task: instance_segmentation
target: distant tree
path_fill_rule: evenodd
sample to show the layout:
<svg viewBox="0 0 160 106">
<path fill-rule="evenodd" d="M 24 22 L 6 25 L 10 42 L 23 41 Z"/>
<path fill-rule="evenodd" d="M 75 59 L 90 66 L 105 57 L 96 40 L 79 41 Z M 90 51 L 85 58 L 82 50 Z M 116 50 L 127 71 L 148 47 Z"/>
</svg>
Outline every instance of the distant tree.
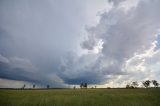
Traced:
<svg viewBox="0 0 160 106">
<path fill-rule="evenodd" d="M 84 83 L 84 88 L 87 88 L 87 83 Z"/>
<path fill-rule="evenodd" d="M 127 83 L 126 88 L 130 88 L 130 85 L 128 84 Z"/>
<path fill-rule="evenodd" d="M 130 89 L 133 88 L 131 89 L 135 88 L 134 85 L 136 83 L 131 82 L 133 83 L 128 83 L 126 86 L 127 89 Z"/>
<path fill-rule="evenodd" d="M 96 89 L 96 86 L 95 87 Z"/>
<path fill-rule="evenodd" d="M 80 88 L 87 88 L 87 83 L 81 83 L 80 86 Z"/>
<path fill-rule="evenodd" d="M 33 88 L 35 88 L 35 84 L 33 84 Z"/>
<path fill-rule="evenodd" d="M 22 87 L 23 90 L 26 86 L 25 83 Z"/>
<path fill-rule="evenodd" d="M 158 87 L 159 83 L 155 80 L 152 80 L 153 85 L 156 87 Z"/>
<path fill-rule="evenodd" d="M 83 83 L 81 83 L 80 86 L 80 88 L 83 88 Z"/>
<path fill-rule="evenodd" d="M 133 81 L 135 82 L 132 82 L 131 86 L 133 86 L 135 88 L 139 86 L 139 85 L 137 81 Z"/>
<path fill-rule="evenodd" d="M 50 87 L 50 85 L 47 85 L 47 89 L 51 88 Z"/>
<path fill-rule="evenodd" d="M 150 86 L 151 81 L 147 80 L 141 83 L 147 88 Z"/>
<path fill-rule="evenodd" d="M 131 87 L 131 83 L 127 83 L 126 88 L 130 88 Z"/>
</svg>

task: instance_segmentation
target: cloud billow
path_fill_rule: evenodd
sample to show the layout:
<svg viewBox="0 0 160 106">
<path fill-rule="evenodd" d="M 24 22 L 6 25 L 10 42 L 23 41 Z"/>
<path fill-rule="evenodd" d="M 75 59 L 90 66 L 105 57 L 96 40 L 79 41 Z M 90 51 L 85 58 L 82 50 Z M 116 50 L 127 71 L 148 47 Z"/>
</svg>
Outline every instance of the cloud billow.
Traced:
<svg viewBox="0 0 160 106">
<path fill-rule="evenodd" d="M 97 84 L 106 83 L 109 79 L 116 82 L 118 80 L 124 81 L 135 80 L 142 80 L 148 78 L 154 78 L 150 76 L 155 73 L 146 74 L 151 70 L 141 61 L 147 61 L 151 54 L 153 58 L 154 56 L 154 50 L 155 46 L 152 46 L 156 40 L 157 36 L 156 35 L 160 29 L 160 25 L 159 21 L 160 17 L 160 13 L 158 12 L 160 3 L 158 0 L 152 1 L 151 0 L 147 1 L 139 1 L 136 7 L 132 7 L 128 10 L 125 10 L 125 8 L 120 8 L 120 6 L 116 6 L 124 3 L 118 4 L 114 7 L 109 12 L 105 12 L 99 16 L 101 17 L 98 24 L 94 27 L 90 27 L 88 31 L 88 39 L 87 39 L 81 43 L 81 47 L 89 51 L 92 51 L 96 44 L 98 40 L 102 40 L 103 43 L 101 51 L 94 57 L 92 53 L 83 55 L 78 59 L 85 58 L 91 56 L 96 59 L 87 59 L 83 61 L 73 64 L 79 64 L 77 65 L 70 65 L 72 66 L 69 71 L 68 66 L 64 67 L 65 73 L 71 72 L 72 75 L 76 76 L 76 78 L 70 78 L 66 79 L 67 75 L 63 74 L 65 81 L 70 82 L 80 83 L 81 81 L 88 82 L 92 84 Z M 127 68 L 126 65 L 127 61 L 137 55 L 144 57 L 137 62 L 137 65 L 134 65 L 131 67 L 135 69 L 134 72 Z M 152 52 L 145 57 L 142 56 L 143 55 L 152 48 L 153 48 Z M 144 74 L 143 76 L 136 75 L 139 73 Z M 133 67 L 138 67 L 139 64 L 141 68 L 136 68 Z M 159 80 L 157 76 L 154 77 Z M 120 80 L 120 76 L 123 76 Z M 87 63 L 83 65 L 83 63 Z M 116 76 L 112 77 L 109 76 Z M 136 61 L 138 60 L 133 60 Z M 72 69 L 73 66 L 73 71 Z"/>
<path fill-rule="evenodd" d="M 60 86 L 64 86 L 63 82 L 59 79 L 58 78 L 56 75 L 52 74 L 52 78 L 48 77 L 47 75 L 43 75 L 43 73 L 42 72 L 38 72 L 38 70 L 29 60 L 21 58 L 15 57 L 9 58 L 3 57 L 5 56 L 0 55 L 0 78 L 7 79 L 11 80 L 24 81 L 31 83 L 35 83 L 40 86 L 43 86 L 47 84 L 51 84 L 51 86 L 60 87 Z"/>
<path fill-rule="evenodd" d="M 41 85 L 50 84 L 55 87 L 60 86 L 66 86 L 66 84 L 79 84 L 82 82 L 86 82 L 90 84 L 103 84 L 110 83 L 121 84 L 127 81 L 151 79 L 160 80 L 158 76 L 159 72 L 159 59 L 160 51 L 158 46 L 159 42 L 158 38 L 158 34 L 160 30 L 160 25 L 159 21 L 160 17 L 160 0 L 134 0 L 137 2 L 133 5 L 133 0 L 110 0 L 107 2 L 110 7 L 107 11 L 104 10 L 99 14 L 97 24 L 86 28 L 85 30 L 87 34 L 81 34 L 81 30 L 91 19 L 91 17 L 87 15 L 92 15 L 92 9 L 88 8 L 88 6 L 86 2 L 72 1 L 68 2 L 55 0 L 56 1 L 20 1 L 22 2 L 16 1 L 1 1 L 0 6 L 0 56 L 0 79 L 4 79 L 34 83 Z M 95 4 L 91 7 L 95 9 Z M 0 86 L 4 85 L 1 81 Z M 93 3 L 100 3 L 98 2 L 91 2 Z"/>
</svg>

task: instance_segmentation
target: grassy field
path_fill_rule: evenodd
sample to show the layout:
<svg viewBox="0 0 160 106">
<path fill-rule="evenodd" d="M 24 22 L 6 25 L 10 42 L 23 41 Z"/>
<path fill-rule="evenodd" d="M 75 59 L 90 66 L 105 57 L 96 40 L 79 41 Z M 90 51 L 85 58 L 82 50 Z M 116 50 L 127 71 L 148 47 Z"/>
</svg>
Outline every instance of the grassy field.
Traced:
<svg viewBox="0 0 160 106">
<path fill-rule="evenodd" d="M 53 89 L 49 90 L 0 90 L 0 106 L 160 106 L 160 89 L 81 89 L 83 90 L 77 89 L 73 90 L 69 89 Z"/>
</svg>

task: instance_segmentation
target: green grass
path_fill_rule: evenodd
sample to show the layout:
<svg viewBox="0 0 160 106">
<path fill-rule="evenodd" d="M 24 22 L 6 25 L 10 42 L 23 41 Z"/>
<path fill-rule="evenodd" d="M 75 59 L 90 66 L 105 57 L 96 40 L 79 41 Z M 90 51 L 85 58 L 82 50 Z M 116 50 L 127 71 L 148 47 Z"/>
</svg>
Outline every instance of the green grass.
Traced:
<svg viewBox="0 0 160 106">
<path fill-rule="evenodd" d="M 69 89 L 53 89 L 49 90 L 0 90 L 0 106 L 160 106 L 160 89 L 82 89 L 84 90 L 77 89 L 73 90 Z"/>
</svg>

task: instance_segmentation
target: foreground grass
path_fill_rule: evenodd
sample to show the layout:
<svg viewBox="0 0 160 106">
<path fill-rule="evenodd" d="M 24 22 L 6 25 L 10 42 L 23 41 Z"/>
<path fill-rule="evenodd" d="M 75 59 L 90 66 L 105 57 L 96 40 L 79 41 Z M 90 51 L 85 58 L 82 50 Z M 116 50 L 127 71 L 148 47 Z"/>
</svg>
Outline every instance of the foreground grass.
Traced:
<svg viewBox="0 0 160 106">
<path fill-rule="evenodd" d="M 81 90 L 79 89 L 74 90 L 68 89 L 55 89 L 51 90 L 0 90 L 0 106 L 160 106 L 160 89 L 86 89 Z"/>
</svg>

